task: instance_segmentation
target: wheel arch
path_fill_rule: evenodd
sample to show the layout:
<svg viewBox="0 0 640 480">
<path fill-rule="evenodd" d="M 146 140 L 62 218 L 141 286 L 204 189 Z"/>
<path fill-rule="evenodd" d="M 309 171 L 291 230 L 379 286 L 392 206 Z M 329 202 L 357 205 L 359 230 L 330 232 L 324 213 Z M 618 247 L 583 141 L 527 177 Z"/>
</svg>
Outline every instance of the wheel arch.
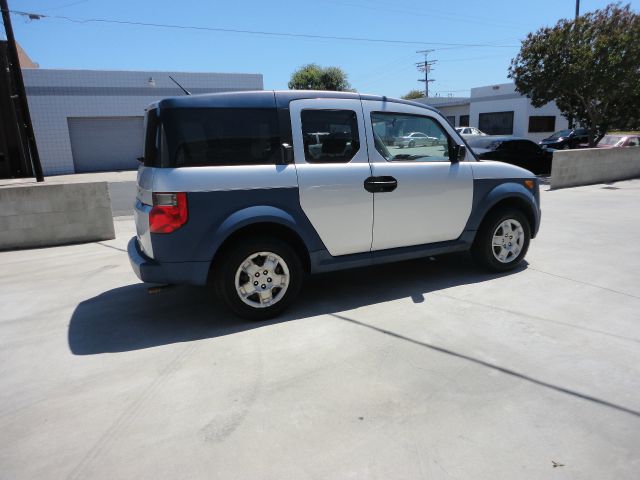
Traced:
<svg viewBox="0 0 640 480">
<path fill-rule="evenodd" d="M 310 271 L 310 253 L 312 242 L 308 237 L 308 232 L 303 232 L 301 227 L 289 213 L 274 207 L 251 207 L 235 213 L 222 223 L 213 236 L 216 240 L 212 248 L 210 266 L 214 267 L 217 260 L 223 256 L 225 251 L 242 239 L 254 236 L 269 236 L 277 238 L 290 244 L 298 255 L 305 271 Z"/>
<path fill-rule="evenodd" d="M 508 208 L 515 208 L 521 211 L 526 217 L 529 222 L 531 231 L 531 238 L 535 238 L 537 233 L 540 221 L 540 213 L 537 202 L 533 194 L 522 185 L 515 183 L 508 183 L 497 186 L 479 201 L 473 210 L 469 221 L 466 230 L 473 230 L 477 232 L 487 217 L 498 210 Z"/>
</svg>

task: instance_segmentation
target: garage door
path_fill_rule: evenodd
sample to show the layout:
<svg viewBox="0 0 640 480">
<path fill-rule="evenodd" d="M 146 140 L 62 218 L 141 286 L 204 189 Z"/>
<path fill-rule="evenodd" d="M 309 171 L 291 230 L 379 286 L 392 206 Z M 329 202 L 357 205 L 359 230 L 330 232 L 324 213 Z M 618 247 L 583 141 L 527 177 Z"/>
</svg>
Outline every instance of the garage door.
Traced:
<svg viewBox="0 0 640 480">
<path fill-rule="evenodd" d="M 143 117 L 68 117 L 68 125 L 75 171 L 79 173 L 84 172 L 137 169 L 137 158 L 142 156 L 143 134 Z"/>
</svg>

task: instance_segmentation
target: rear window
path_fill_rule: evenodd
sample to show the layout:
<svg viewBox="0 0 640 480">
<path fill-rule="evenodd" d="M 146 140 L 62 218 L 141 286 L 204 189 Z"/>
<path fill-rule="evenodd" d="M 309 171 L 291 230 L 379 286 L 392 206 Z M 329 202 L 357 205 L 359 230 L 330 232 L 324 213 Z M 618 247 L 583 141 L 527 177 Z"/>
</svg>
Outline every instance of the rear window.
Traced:
<svg viewBox="0 0 640 480">
<path fill-rule="evenodd" d="M 162 112 L 163 131 L 165 135 L 170 163 L 172 167 L 254 165 L 275 164 L 280 154 L 280 142 L 276 109 L 232 109 L 226 108 L 203 109 L 168 109 Z"/>
<path fill-rule="evenodd" d="M 160 152 L 161 148 L 160 141 L 160 135 L 161 131 L 159 123 L 156 109 L 153 109 L 146 112 L 144 123 L 145 135 L 143 147 L 143 158 L 145 166 L 160 166 Z"/>
</svg>

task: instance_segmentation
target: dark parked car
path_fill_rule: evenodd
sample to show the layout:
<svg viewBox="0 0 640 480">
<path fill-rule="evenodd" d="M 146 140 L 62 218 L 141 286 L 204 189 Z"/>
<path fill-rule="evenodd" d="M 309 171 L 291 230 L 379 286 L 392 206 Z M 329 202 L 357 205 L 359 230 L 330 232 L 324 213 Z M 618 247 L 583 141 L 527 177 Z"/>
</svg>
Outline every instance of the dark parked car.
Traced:
<svg viewBox="0 0 640 480">
<path fill-rule="evenodd" d="M 468 139 L 467 141 L 471 148 L 480 160 L 495 160 L 519 166 L 528 170 L 538 175 L 548 175 L 551 171 L 551 166 L 552 152 L 546 149 L 542 149 L 534 142 L 527 139 L 508 136 L 484 136 Z"/>
<path fill-rule="evenodd" d="M 560 150 L 563 149 L 569 149 L 580 148 L 581 145 L 587 146 L 589 143 L 588 129 L 577 128 L 579 129 L 567 129 L 556 132 L 549 137 L 542 140 L 539 145 L 543 148 L 551 148 Z"/>
</svg>

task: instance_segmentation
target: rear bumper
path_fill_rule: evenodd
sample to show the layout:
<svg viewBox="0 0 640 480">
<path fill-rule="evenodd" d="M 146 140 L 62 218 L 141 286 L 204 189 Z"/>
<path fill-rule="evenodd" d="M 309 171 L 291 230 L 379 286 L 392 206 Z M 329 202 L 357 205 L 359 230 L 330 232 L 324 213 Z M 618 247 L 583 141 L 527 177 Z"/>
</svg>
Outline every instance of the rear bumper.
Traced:
<svg viewBox="0 0 640 480">
<path fill-rule="evenodd" d="M 148 283 L 206 285 L 207 279 L 210 266 L 208 262 L 169 262 L 161 263 L 147 257 L 141 250 L 136 237 L 132 237 L 127 246 L 127 251 L 132 269 L 141 281 Z"/>
</svg>

